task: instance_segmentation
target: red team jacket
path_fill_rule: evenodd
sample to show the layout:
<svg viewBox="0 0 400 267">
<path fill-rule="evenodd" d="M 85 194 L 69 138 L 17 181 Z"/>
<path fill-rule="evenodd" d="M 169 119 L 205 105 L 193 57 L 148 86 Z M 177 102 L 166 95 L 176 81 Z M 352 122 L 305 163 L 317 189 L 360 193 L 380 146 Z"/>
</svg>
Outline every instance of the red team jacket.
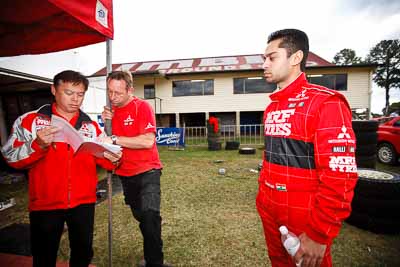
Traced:
<svg viewBox="0 0 400 267">
<path fill-rule="evenodd" d="M 329 244 L 338 233 L 341 226 L 341 222 L 350 214 L 353 192 L 357 179 L 357 170 L 355 158 L 356 143 L 351 121 L 352 117 L 349 106 L 344 96 L 337 92 L 318 85 L 308 84 L 303 72 L 294 82 L 285 88 L 270 95 L 271 103 L 265 110 L 264 119 L 265 151 L 262 170 L 260 174 L 259 183 L 280 192 L 305 192 L 301 196 L 308 196 L 303 198 L 291 199 L 289 195 L 287 205 L 293 207 L 299 207 L 299 215 L 301 210 L 308 210 L 309 218 L 300 216 L 295 220 L 308 220 L 306 229 L 302 229 L 312 239 L 320 243 Z M 276 212 L 284 212 L 284 206 L 280 206 Z"/>
<path fill-rule="evenodd" d="M 156 133 L 156 123 L 154 113 L 150 105 L 145 101 L 138 98 L 134 97 L 128 104 L 122 107 L 113 107 L 114 114 L 112 121 L 112 130 L 114 135 L 132 137 L 148 133 Z M 156 142 L 155 141 L 153 147 L 149 149 L 135 149 L 123 148 L 123 153 L 121 163 L 115 172 L 119 175 L 124 176 L 132 176 L 154 169 L 161 169 L 162 165 L 159 158 Z"/>
<path fill-rule="evenodd" d="M 109 161 L 105 159 L 99 159 L 89 154 L 80 153 L 74 156 L 74 152 L 72 148 L 69 144 L 60 142 L 54 143 L 46 149 L 42 149 L 35 140 L 37 131 L 50 125 L 52 113 L 58 115 L 54 106 L 46 105 L 35 111 L 29 112 L 21 116 L 15 121 L 10 138 L 2 149 L 2 153 L 10 166 L 20 169 L 29 169 L 29 211 L 42 210 L 48 210 L 72 208 L 81 204 L 95 203 L 96 199 L 96 189 L 97 181 L 96 164 L 100 164 L 103 167 L 110 170 L 114 168 L 113 164 Z M 83 136 L 87 138 L 95 138 L 102 134 L 98 124 L 90 119 L 88 115 L 80 111 L 70 122 L 79 132 Z"/>
</svg>

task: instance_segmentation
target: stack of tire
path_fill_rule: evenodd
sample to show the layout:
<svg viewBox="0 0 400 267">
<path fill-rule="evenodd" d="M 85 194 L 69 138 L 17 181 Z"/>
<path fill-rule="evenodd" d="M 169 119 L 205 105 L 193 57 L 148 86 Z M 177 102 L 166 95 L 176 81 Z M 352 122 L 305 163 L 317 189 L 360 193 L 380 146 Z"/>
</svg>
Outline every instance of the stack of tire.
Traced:
<svg viewBox="0 0 400 267">
<path fill-rule="evenodd" d="M 238 150 L 240 145 L 240 142 L 238 141 L 226 141 L 225 148 L 225 150 Z"/>
<path fill-rule="evenodd" d="M 375 233 L 382 234 L 395 234 L 400 233 L 400 175 L 398 174 L 385 171 L 378 171 L 370 169 L 361 169 L 363 168 L 357 170 L 359 178 L 354 192 L 354 196 L 352 202 L 352 211 L 349 218 L 346 221 L 350 224 L 362 229 L 368 230 Z"/>
<path fill-rule="evenodd" d="M 356 160 L 358 168 L 375 168 L 376 164 L 377 135 L 378 123 L 377 121 L 369 120 L 352 120 L 352 126 L 356 136 Z"/>
<path fill-rule="evenodd" d="M 218 126 L 218 130 L 219 131 L 215 132 L 213 123 L 211 125 L 209 119 L 207 122 L 207 136 L 208 146 L 208 150 L 213 151 L 221 150 L 222 146 L 221 137 L 220 129 Z M 219 122 L 220 122 L 218 118 L 218 125 L 220 125 Z"/>
</svg>

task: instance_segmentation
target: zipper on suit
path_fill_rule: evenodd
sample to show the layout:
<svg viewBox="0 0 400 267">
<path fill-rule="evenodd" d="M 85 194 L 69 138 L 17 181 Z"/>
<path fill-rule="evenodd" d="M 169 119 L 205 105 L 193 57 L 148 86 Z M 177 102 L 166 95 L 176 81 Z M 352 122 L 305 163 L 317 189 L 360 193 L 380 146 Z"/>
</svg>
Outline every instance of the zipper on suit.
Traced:
<svg viewBox="0 0 400 267">
<path fill-rule="evenodd" d="M 67 169 L 67 203 L 67 207 L 70 208 L 71 192 L 71 165 L 70 148 L 70 144 L 67 144 L 68 148 Z"/>
</svg>

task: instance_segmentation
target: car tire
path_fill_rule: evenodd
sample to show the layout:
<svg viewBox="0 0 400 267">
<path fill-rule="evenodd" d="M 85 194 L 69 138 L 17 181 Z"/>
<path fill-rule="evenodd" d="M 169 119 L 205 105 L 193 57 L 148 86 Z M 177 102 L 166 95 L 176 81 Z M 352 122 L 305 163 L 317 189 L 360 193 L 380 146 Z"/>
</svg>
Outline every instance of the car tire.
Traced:
<svg viewBox="0 0 400 267">
<path fill-rule="evenodd" d="M 373 198 L 367 197 L 360 194 L 355 194 L 351 204 L 352 210 L 361 213 L 365 213 L 371 217 L 383 218 L 400 220 L 400 212 L 393 212 L 396 211 L 400 211 L 400 199 L 390 199 L 392 200 Z"/>
<path fill-rule="evenodd" d="M 396 199 L 400 199 L 400 175 L 398 174 L 386 171 L 379 171 L 372 169 L 358 169 L 358 180 L 354 192 L 355 195 L 359 194 L 367 198 L 378 199 L 386 199 L 391 200 Z"/>
<path fill-rule="evenodd" d="M 394 165 L 397 163 L 397 157 L 396 152 L 393 146 L 394 145 L 392 145 L 388 143 L 381 143 L 380 145 L 379 143 L 377 150 L 377 154 L 378 160 L 382 163 Z"/>
<path fill-rule="evenodd" d="M 248 147 L 244 147 L 239 149 L 239 154 L 244 154 L 248 155 L 252 154 L 256 154 L 256 150 L 257 149 Z"/>
<path fill-rule="evenodd" d="M 226 141 L 225 150 L 235 150 L 239 149 L 240 143 L 241 142 L 235 141 Z"/>
<path fill-rule="evenodd" d="M 357 132 L 355 133 L 356 137 L 356 144 L 359 145 L 363 145 L 376 144 L 377 142 L 378 135 L 377 132 Z"/>
<path fill-rule="evenodd" d="M 367 230 L 377 234 L 396 234 L 400 232 L 400 220 L 396 220 L 383 218 L 372 217 L 365 213 L 353 211 L 350 215 L 346 220 L 346 222 L 357 227 L 361 229 Z"/>
<path fill-rule="evenodd" d="M 359 156 L 359 154 L 356 158 L 356 163 L 358 167 L 364 168 L 375 169 L 376 165 L 376 154 L 374 154 L 370 156 Z"/>
<path fill-rule="evenodd" d="M 222 147 L 222 143 L 218 141 L 209 141 L 208 144 L 208 150 L 210 151 L 214 151 L 221 150 Z"/>
<path fill-rule="evenodd" d="M 356 156 L 371 156 L 376 155 L 377 149 L 376 143 L 372 143 L 374 144 L 360 145 L 357 144 L 356 149 Z"/>
<path fill-rule="evenodd" d="M 379 124 L 379 122 L 378 121 L 370 120 L 353 120 L 352 123 L 352 127 L 354 132 L 376 132 L 378 128 Z"/>
</svg>

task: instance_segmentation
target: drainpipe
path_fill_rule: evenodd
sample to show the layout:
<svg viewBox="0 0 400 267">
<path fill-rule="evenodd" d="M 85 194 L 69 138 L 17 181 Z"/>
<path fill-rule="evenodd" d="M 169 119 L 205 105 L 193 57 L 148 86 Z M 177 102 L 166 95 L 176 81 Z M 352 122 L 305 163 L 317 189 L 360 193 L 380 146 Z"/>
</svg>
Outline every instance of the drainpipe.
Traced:
<svg viewBox="0 0 400 267">
<path fill-rule="evenodd" d="M 373 71 L 371 70 L 369 74 L 369 80 L 368 101 L 367 119 L 370 120 L 371 118 L 371 110 L 372 94 L 372 79 Z"/>
</svg>

